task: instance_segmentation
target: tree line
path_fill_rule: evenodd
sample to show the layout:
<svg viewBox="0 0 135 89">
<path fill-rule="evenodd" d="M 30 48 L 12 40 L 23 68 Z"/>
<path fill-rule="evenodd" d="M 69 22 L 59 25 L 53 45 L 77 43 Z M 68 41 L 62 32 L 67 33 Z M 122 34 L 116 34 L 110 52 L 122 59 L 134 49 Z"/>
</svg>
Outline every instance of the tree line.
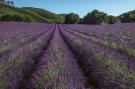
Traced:
<svg viewBox="0 0 135 89">
<path fill-rule="evenodd" d="M 93 11 L 89 13 L 82 18 L 78 17 L 80 16 L 74 13 L 71 13 L 67 15 L 66 14 L 65 20 L 65 24 L 78 24 L 76 23 L 83 24 L 113 24 L 119 22 L 123 23 L 130 22 L 135 22 L 135 10 L 133 11 L 128 12 L 120 15 L 121 16 L 116 17 L 116 16 L 109 15 L 103 12 L 97 10 L 93 10 Z"/>
</svg>

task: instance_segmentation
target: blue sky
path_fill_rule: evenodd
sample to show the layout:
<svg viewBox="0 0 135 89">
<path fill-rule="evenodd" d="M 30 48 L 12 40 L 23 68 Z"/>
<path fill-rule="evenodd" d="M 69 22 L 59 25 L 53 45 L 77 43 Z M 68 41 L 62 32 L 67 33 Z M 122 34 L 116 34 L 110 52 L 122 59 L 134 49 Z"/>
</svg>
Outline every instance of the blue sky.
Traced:
<svg viewBox="0 0 135 89">
<path fill-rule="evenodd" d="M 91 10 L 97 9 L 101 11 L 103 11 L 109 14 L 117 16 L 118 15 L 124 12 L 131 11 L 129 10 L 134 10 L 135 8 L 135 0 L 12 0 L 14 1 L 16 6 L 19 7 L 34 7 L 43 8 L 47 10 L 51 11 L 55 13 L 68 13 L 73 12 L 78 14 L 82 17 L 87 14 L 87 13 L 93 11 Z"/>
</svg>

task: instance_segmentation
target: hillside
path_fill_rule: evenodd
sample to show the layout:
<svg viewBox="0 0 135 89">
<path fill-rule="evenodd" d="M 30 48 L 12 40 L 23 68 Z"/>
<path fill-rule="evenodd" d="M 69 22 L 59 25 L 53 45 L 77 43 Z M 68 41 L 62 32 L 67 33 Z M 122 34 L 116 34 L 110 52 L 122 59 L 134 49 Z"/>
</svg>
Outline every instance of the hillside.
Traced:
<svg viewBox="0 0 135 89">
<path fill-rule="evenodd" d="M 64 21 L 64 17 L 60 16 L 57 15 L 53 13 L 42 9 L 29 7 L 25 8 L 27 7 L 23 8 L 19 8 L 5 5 L 0 4 L 0 19 L 1 17 L 2 16 L 6 14 L 13 15 L 15 15 L 13 14 L 24 16 L 28 16 L 31 20 L 33 22 L 37 22 L 52 23 L 63 23 Z"/>
<path fill-rule="evenodd" d="M 26 11 L 33 12 L 41 16 L 42 17 L 47 19 L 52 22 L 59 23 L 63 23 L 64 21 L 64 17 L 53 13 L 49 11 L 39 8 L 27 7 L 23 7 L 22 9 Z"/>
</svg>

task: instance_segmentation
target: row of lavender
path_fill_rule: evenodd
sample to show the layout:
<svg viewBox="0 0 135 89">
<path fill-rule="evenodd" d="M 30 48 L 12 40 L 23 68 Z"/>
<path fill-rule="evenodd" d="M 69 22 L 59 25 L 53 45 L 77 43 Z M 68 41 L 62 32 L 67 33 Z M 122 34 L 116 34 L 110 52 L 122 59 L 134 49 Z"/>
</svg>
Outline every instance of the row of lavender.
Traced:
<svg viewBox="0 0 135 89">
<path fill-rule="evenodd" d="M 3 29 L 1 27 L 1 30 L 6 38 L 5 39 L 9 39 L 12 41 L 9 41 L 5 44 L 10 44 L 10 42 L 14 41 L 14 45 L 9 47 L 7 45 L 8 48 L 1 51 L 0 54 L 0 88 L 3 89 L 86 89 L 86 80 L 83 74 L 78 65 L 77 60 L 72 53 L 68 48 L 61 36 L 59 31 L 60 27 L 57 25 L 34 24 L 14 23 L 2 23 Z M 6 27 L 10 27 L 12 31 L 11 32 L 12 35 L 7 35 L 10 33 L 5 33 L 10 29 Z M 23 42 L 17 41 L 15 39 L 22 40 L 23 38 Z M 2 43 L 4 40 L 4 37 L 0 37 L 3 39 Z M 18 31 L 14 30 L 16 29 L 20 30 Z"/>
<path fill-rule="evenodd" d="M 128 24 L 130 23 L 126 24 L 118 24 L 110 25 L 106 25 L 98 26 L 100 25 L 94 26 L 84 25 L 74 26 L 76 25 L 69 26 L 73 29 L 72 30 L 80 31 L 79 32 L 85 35 L 91 36 L 91 40 L 107 47 L 109 47 L 113 49 L 117 49 L 128 55 L 128 56 L 135 57 L 135 44 L 134 46 L 135 42 L 135 33 L 134 28 L 135 30 L 135 24 L 133 23 Z"/>
<path fill-rule="evenodd" d="M 0 88 L 3 89 L 21 89 L 20 86 L 25 83 L 33 71 L 36 66 L 36 61 L 37 63 L 39 59 L 42 54 L 46 48 L 47 44 L 51 37 L 55 26 L 41 24 L 39 25 L 35 24 L 13 23 L 4 23 L 4 25 L 2 24 L 0 29 L 2 30 L 1 34 L 5 34 L 5 35 L 1 37 L 1 45 L 4 45 L 6 45 L 7 49 L 1 50 L 0 55 Z M 4 36 L 6 37 L 5 39 L 4 41 Z M 6 39 L 6 43 L 4 44 L 4 43 Z M 13 35 L 8 35 L 8 34 L 12 34 Z M 10 32 L 10 29 L 11 30 L 13 31 Z M 9 47 L 10 44 L 12 46 Z M 8 33 L 9 30 L 10 33 Z M 13 41 L 13 46 L 12 44 Z M 28 30 L 28 34 L 27 32 Z M 7 39 L 10 39 L 8 40 Z"/>
<path fill-rule="evenodd" d="M 134 59 L 135 61 L 134 52 L 134 36 L 135 30 L 134 24 L 129 24 L 103 25 L 99 26 L 99 25 L 94 26 L 86 25 L 56 25 L 42 24 L 10 23 L 0 23 L 0 56 L 0 89 L 135 89 L 135 64 Z"/>
<path fill-rule="evenodd" d="M 74 53 L 79 58 L 77 58 L 81 68 L 89 79 L 90 83 L 91 84 L 98 89 L 134 89 L 135 87 L 135 47 L 134 49 L 135 41 L 135 25 L 133 24 L 117 24 L 113 25 L 106 25 L 98 26 L 80 25 L 67 25 L 61 27 L 66 30 L 61 30 L 62 32 L 63 37 L 67 43 Z"/>
</svg>

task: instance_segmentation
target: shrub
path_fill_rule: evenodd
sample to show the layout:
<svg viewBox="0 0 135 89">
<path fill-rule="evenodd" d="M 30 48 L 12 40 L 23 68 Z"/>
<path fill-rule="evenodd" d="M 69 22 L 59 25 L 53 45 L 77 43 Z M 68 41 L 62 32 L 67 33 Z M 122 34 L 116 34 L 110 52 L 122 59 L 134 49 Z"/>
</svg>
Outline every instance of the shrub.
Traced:
<svg viewBox="0 0 135 89">
<path fill-rule="evenodd" d="M 31 19 L 27 16 L 23 15 L 25 16 L 21 15 L 13 14 L 12 15 L 10 14 L 7 14 L 3 15 L 0 19 L 0 21 L 11 21 L 24 22 L 31 22 Z"/>
</svg>

